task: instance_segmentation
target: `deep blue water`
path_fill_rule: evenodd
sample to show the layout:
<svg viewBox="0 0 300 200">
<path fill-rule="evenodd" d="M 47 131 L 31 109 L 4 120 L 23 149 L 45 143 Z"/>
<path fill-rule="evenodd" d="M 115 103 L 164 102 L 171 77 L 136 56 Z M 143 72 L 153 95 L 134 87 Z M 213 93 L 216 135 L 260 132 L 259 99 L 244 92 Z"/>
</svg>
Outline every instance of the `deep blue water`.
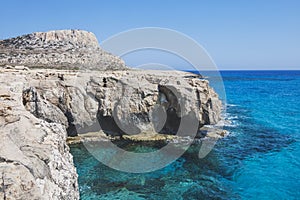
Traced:
<svg viewBox="0 0 300 200">
<path fill-rule="evenodd" d="M 213 150 L 203 160 L 197 157 L 199 145 L 194 145 L 180 158 L 165 168 L 154 172 L 143 174 L 133 174 L 116 171 L 105 166 L 92 157 L 82 145 L 77 145 L 70 147 L 79 176 L 81 199 L 219 199 L 300 199 L 300 71 L 222 71 L 222 75 L 226 91 L 227 101 L 226 118 L 232 122 L 224 127 L 231 133 L 227 137 L 219 140 Z M 138 151 L 144 148 L 141 144 L 137 144 L 133 147 Z M 214 76 L 209 77 L 212 81 Z"/>
</svg>

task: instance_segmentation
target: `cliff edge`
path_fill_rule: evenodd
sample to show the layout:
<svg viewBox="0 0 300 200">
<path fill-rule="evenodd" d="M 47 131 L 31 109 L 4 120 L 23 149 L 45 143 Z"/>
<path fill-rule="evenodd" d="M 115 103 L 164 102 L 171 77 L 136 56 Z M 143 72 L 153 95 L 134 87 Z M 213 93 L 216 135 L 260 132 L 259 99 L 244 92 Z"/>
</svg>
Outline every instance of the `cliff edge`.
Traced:
<svg viewBox="0 0 300 200">
<path fill-rule="evenodd" d="M 102 50 L 99 46 L 96 37 L 91 33 L 84 31 L 66 30 L 68 31 L 53 31 L 45 33 L 36 33 L 0 41 L 0 65 L 5 66 L 0 68 L 0 135 L 1 139 L 0 152 L 0 199 L 79 199 L 79 195 L 76 170 L 73 164 L 73 159 L 66 141 L 68 136 L 74 136 L 103 131 L 106 138 L 117 137 L 121 139 L 142 140 L 155 140 L 162 135 L 175 135 L 182 120 L 189 122 L 191 118 L 199 129 L 205 125 L 216 124 L 220 119 L 220 114 L 222 106 L 217 94 L 209 85 L 208 81 L 200 78 L 196 75 L 186 72 L 128 70 L 122 60 Z M 94 71 L 74 70 L 78 69 L 90 69 Z"/>
</svg>

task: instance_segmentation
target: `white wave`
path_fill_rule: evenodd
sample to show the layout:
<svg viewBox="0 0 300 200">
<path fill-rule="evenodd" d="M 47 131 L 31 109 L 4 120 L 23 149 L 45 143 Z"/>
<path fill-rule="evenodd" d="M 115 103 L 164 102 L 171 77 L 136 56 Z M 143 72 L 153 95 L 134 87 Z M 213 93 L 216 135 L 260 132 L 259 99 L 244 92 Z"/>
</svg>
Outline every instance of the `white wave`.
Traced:
<svg viewBox="0 0 300 200">
<path fill-rule="evenodd" d="M 238 126 L 238 122 L 236 121 L 229 120 L 225 119 L 226 120 L 222 120 L 218 122 L 215 126 L 220 127 L 237 127 Z"/>
<path fill-rule="evenodd" d="M 226 104 L 226 107 L 237 107 L 239 105 L 233 104 Z"/>
<path fill-rule="evenodd" d="M 235 127 L 239 125 L 238 121 L 239 117 L 240 116 L 230 114 L 230 113 L 225 112 L 221 114 L 221 120 L 214 126 L 223 127 Z"/>
</svg>

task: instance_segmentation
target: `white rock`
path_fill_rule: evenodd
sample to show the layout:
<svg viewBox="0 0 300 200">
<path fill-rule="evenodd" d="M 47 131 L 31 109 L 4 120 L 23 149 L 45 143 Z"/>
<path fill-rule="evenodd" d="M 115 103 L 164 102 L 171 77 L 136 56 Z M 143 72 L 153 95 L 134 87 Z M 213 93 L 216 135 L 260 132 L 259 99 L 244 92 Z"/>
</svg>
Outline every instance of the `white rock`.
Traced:
<svg viewBox="0 0 300 200">
<path fill-rule="evenodd" d="M 18 66 L 13 67 L 17 70 L 24 70 L 25 68 L 26 67 L 21 65 L 19 66 Z"/>
</svg>

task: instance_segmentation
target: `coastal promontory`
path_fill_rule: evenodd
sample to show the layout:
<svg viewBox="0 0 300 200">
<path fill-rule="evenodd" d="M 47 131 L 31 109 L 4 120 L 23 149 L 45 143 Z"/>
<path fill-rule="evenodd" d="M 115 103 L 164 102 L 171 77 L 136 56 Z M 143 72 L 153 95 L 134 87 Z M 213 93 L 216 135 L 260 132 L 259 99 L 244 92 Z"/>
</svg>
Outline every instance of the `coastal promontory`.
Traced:
<svg viewBox="0 0 300 200">
<path fill-rule="evenodd" d="M 139 70 L 128 68 L 122 59 L 102 50 L 94 34 L 86 31 L 74 30 L 65 30 L 40 33 L 34 33 L 0 41 L 0 80 L 1 84 L 0 95 L 0 135 L 1 139 L 0 152 L 0 199 L 79 199 L 77 175 L 67 143 L 67 138 L 80 137 L 79 142 L 84 139 L 84 134 L 99 132 L 106 138 L 135 140 L 140 138 L 144 140 L 156 138 L 160 139 L 175 135 L 181 120 L 193 117 L 199 129 L 204 126 L 218 123 L 222 107 L 221 102 L 216 92 L 210 87 L 209 82 L 202 77 L 188 72 L 151 70 Z"/>
</svg>

